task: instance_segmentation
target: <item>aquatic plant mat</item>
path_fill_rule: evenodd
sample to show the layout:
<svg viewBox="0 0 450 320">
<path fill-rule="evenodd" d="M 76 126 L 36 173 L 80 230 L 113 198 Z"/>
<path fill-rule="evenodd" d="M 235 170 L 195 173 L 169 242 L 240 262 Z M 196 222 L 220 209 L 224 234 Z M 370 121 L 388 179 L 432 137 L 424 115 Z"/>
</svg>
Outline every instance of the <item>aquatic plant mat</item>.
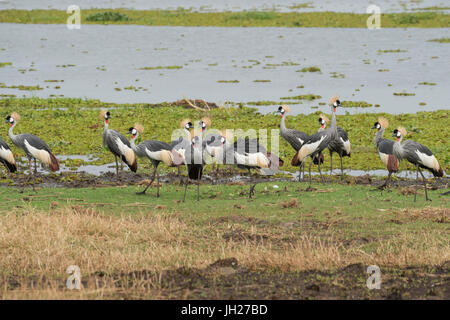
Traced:
<svg viewBox="0 0 450 320">
<path fill-rule="evenodd" d="M 367 28 L 367 20 L 370 15 L 338 12 L 309 12 L 305 13 L 293 12 L 286 13 L 269 11 L 217 12 L 199 13 L 184 9 L 170 11 L 166 10 L 95 9 L 82 9 L 81 24 L 129 24 L 159 26 L 210 26 L 233 27 L 329 27 L 352 28 Z M 402 28 L 408 27 L 421 28 L 448 28 L 450 24 L 450 14 L 435 12 L 415 12 L 413 13 L 397 13 L 381 14 L 382 28 L 389 28 L 397 27 Z M 64 10 L 11 10 L 0 10 L 0 23 L 61 24 L 65 24 L 69 15 Z"/>
<path fill-rule="evenodd" d="M 265 182 L 257 185 L 255 199 L 247 199 L 248 184 L 201 185 L 201 202 L 194 201 L 194 187 L 188 188 L 187 203 L 181 202 L 183 186 L 163 183 L 160 198 L 155 198 L 153 187 L 146 196 L 135 195 L 143 187 L 122 185 L 106 187 L 21 189 L 0 187 L 0 195 L 3 205 L 0 211 L 0 296 L 4 299 L 218 299 L 324 299 L 450 299 L 450 280 L 449 197 L 442 194 L 445 189 L 429 190 L 433 202 L 426 202 L 421 190 L 416 204 L 412 200 L 413 195 L 407 187 L 397 187 L 382 192 L 371 186 L 314 183 L 311 190 L 303 183 L 287 182 Z M 368 265 L 378 265 L 381 270 L 381 290 L 369 290 L 366 285 Z M 66 288 L 67 268 L 71 265 L 79 266 L 81 275 L 81 290 L 70 290 Z"/>
</svg>

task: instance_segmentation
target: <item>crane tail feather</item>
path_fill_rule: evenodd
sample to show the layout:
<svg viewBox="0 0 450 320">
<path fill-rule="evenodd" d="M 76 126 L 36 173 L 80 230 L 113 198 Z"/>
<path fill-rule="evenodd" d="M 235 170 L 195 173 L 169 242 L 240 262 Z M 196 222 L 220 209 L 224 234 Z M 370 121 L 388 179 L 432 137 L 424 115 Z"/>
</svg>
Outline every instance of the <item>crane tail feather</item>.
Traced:
<svg viewBox="0 0 450 320">
<path fill-rule="evenodd" d="M 59 162 L 55 156 L 51 153 L 49 153 L 49 158 L 50 160 L 48 164 L 49 168 L 52 172 L 55 172 L 59 170 L 60 169 L 59 164 Z"/>
<path fill-rule="evenodd" d="M 396 157 L 392 154 L 390 154 L 388 155 L 387 164 L 387 168 L 389 172 L 398 172 L 399 166 L 399 162 Z"/>
</svg>

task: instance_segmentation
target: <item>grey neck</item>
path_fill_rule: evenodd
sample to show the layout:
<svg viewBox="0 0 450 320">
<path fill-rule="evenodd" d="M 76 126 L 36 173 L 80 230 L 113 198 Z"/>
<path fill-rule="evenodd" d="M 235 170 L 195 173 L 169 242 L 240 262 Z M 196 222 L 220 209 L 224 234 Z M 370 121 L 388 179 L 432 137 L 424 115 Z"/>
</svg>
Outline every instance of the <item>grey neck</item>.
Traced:
<svg viewBox="0 0 450 320">
<path fill-rule="evenodd" d="M 137 148 L 136 144 L 135 143 L 136 138 L 137 140 L 138 134 L 136 134 L 136 136 L 131 138 L 130 144 L 132 149 L 132 150 L 136 152 Z"/>
<path fill-rule="evenodd" d="M 331 130 L 336 132 L 337 134 L 337 132 L 336 115 L 334 110 L 335 110 L 334 106 L 333 105 L 331 109 L 332 113 L 332 119 L 330 127 Z"/>
<path fill-rule="evenodd" d="M 285 124 L 285 120 L 286 114 L 285 112 L 283 115 L 282 113 L 280 125 L 280 130 L 282 133 L 286 131 L 287 129 Z"/>
<path fill-rule="evenodd" d="M 376 146 L 378 146 L 379 143 L 383 137 L 384 131 L 385 129 L 382 127 L 376 132 L 374 141 Z"/>
<path fill-rule="evenodd" d="M 10 127 L 8 133 L 8 134 L 12 141 L 14 141 L 16 137 L 17 136 L 13 133 L 13 129 L 16 125 L 15 121 L 14 124 L 11 126 Z"/>
</svg>

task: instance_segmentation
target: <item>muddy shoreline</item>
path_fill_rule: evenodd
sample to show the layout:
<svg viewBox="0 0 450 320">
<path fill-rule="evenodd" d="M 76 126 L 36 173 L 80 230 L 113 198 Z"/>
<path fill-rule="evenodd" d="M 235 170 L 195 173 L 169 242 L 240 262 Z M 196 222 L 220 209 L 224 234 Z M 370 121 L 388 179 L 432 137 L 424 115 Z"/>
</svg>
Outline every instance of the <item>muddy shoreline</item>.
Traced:
<svg viewBox="0 0 450 320">
<path fill-rule="evenodd" d="M 134 185 L 144 185 L 149 183 L 151 177 L 149 174 L 135 173 L 124 171 L 119 173 L 118 177 L 113 173 L 110 172 L 99 175 L 95 175 L 84 173 L 78 173 L 62 172 L 58 174 L 43 174 L 39 173 L 31 177 L 25 174 L 18 174 L 9 176 L 0 180 L 0 187 L 12 187 L 23 188 L 28 187 L 51 188 L 73 188 L 102 187 Z M 210 185 L 244 185 L 252 183 L 275 182 L 291 182 L 306 185 L 308 181 L 308 176 L 300 182 L 295 178 L 289 177 L 281 177 L 261 176 L 257 174 L 252 174 L 251 176 L 238 174 L 231 170 L 225 169 L 218 172 L 210 172 L 204 175 L 200 183 Z M 335 183 L 347 185 L 363 185 L 377 187 L 381 186 L 384 182 L 384 178 L 373 176 L 367 174 L 360 176 L 345 176 L 344 180 L 341 180 L 339 175 L 325 176 L 325 184 L 330 184 Z M 443 178 L 427 179 L 428 187 L 433 190 L 440 189 L 444 191 L 450 187 L 450 177 L 444 177 Z M 169 173 L 160 176 L 160 183 L 167 184 L 180 184 L 186 177 L 183 172 L 180 177 L 175 173 Z M 415 179 L 401 178 L 398 177 L 390 183 L 392 187 L 407 187 L 417 185 Z M 313 176 L 313 183 L 321 183 L 320 176 Z"/>
</svg>

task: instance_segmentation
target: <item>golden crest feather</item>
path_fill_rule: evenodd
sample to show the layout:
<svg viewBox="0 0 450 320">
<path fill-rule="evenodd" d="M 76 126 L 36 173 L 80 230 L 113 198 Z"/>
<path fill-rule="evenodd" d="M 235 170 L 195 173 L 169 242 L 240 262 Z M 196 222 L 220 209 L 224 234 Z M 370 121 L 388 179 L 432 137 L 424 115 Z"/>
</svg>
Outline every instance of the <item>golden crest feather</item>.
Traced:
<svg viewBox="0 0 450 320">
<path fill-rule="evenodd" d="M 378 119 L 378 123 L 385 129 L 388 128 L 389 124 L 388 120 L 387 119 L 383 117 L 379 117 Z"/>
<path fill-rule="evenodd" d="M 322 118 L 327 124 L 329 121 L 329 120 L 325 114 L 320 114 L 320 118 Z"/>
<path fill-rule="evenodd" d="M 211 119 L 207 117 L 203 117 L 205 118 L 202 118 L 202 120 L 206 125 L 208 127 L 212 126 L 211 125 Z"/>
<path fill-rule="evenodd" d="M 17 122 L 21 120 L 21 119 L 20 115 L 16 112 L 12 112 L 10 116 Z"/>
<path fill-rule="evenodd" d="M 341 98 L 337 95 L 336 95 L 334 96 L 330 99 L 330 100 L 329 104 L 332 105 L 338 100 Z"/>
<path fill-rule="evenodd" d="M 400 131 L 401 134 L 404 138 L 407 134 L 407 132 L 405 128 L 403 127 L 398 127 L 397 130 Z"/>
<path fill-rule="evenodd" d="M 187 123 L 191 122 L 191 120 L 187 118 L 188 119 L 183 119 L 180 124 L 181 128 L 184 128 L 185 127 Z"/>
<path fill-rule="evenodd" d="M 101 110 L 99 116 L 100 120 L 104 120 L 105 118 L 105 116 L 107 112 L 107 110 Z"/>
<path fill-rule="evenodd" d="M 139 123 L 135 123 L 134 128 L 134 129 L 141 134 L 144 132 L 144 127 L 143 125 Z"/>
<path fill-rule="evenodd" d="M 285 112 L 290 112 L 291 111 L 289 106 L 287 105 L 283 105 L 281 106 Z"/>
</svg>

